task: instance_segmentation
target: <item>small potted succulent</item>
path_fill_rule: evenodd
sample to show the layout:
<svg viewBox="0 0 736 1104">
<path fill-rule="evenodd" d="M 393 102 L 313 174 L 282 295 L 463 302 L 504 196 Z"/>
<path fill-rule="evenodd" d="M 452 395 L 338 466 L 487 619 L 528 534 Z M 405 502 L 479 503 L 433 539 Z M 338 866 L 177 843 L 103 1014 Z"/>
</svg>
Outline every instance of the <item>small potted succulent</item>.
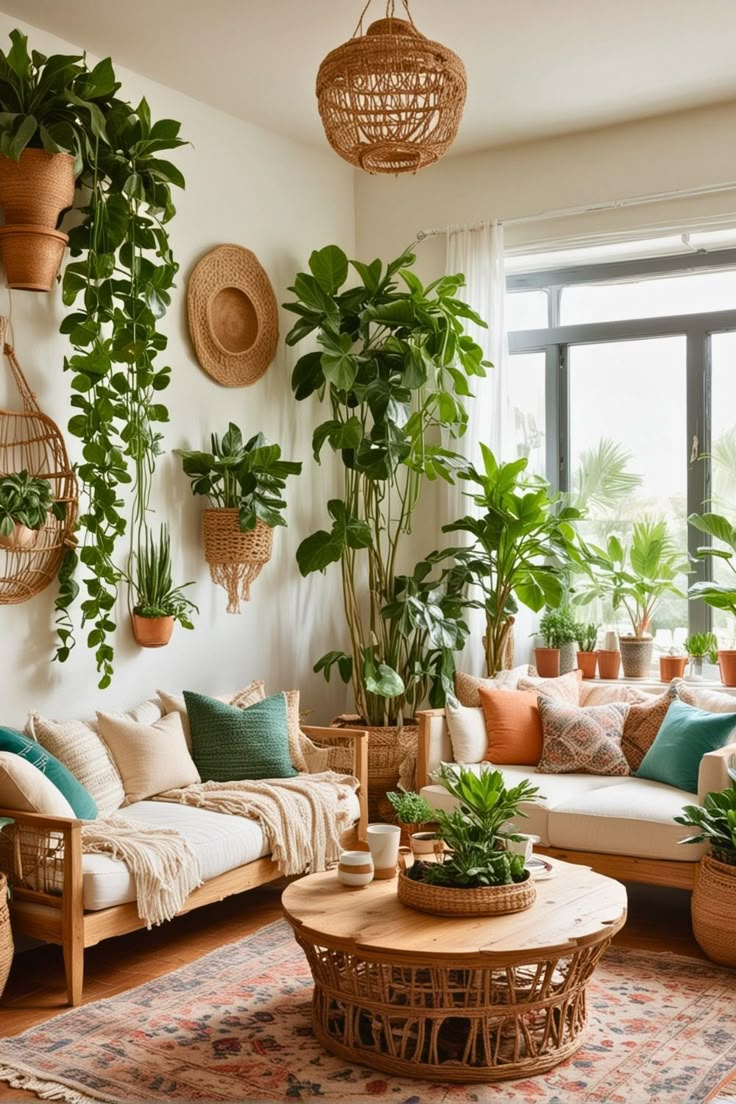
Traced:
<svg viewBox="0 0 736 1104">
<path fill-rule="evenodd" d="M 684 844 L 706 842 L 710 845 L 710 853 L 702 858 L 697 870 L 691 905 L 693 929 L 697 941 L 709 958 L 726 966 L 736 966 L 736 942 L 733 935 L 736 925 L 736 755 L 730 757 L 728 773 L 732 781 L 730 787 L 720 792 L 710 792 L 705 795 L 702 806 L 687 806 L 683 808 L 683 814 L 674 818 L 677 823 L 696 828 L 697 833 L 679 841 Z"/>
<path fill-rule="evenodd" d="M 450 916 L 500 914 L 521 911 L 532 905 L 537 894 L 523 855 L 509 852 L 506 842 L 524 839 L 513 830 L 510 823 L 517 816 L 527 816 L 520 807 L 522 803 L 536 800 L 538 788 L 525 779 L 508 789 L 500 772 L 489 768 L 478 774 L 469 769 L 443 763 L 438 774 L 439 779 L 458 804 L 451 812 L 440 810 L 436 812 L 437 827 L 436 862 L 416 862 L 398 875 L 398 897 L 403 904 L 421 911 Z"/>
<path fill-rule="evenodd" d="M 735 575 L 725 583 L 712 580 L 701 580 L 690 585 L 688 593 L 690 599 L 700 598 L 707 604 L 717 609 L 724 610 L 736 618 L 736 527 L 724 516 L 708 512 L 701 515 L 693 514 L 688 519 L 689 524 L 702 533 L 719 542 L 716 546 L 709 544 L 697 548 L 696 557 L 701 560 L 712 558 L 721 563 L 725 563 Z M 736 686 L 736 649 L 718 648 L 717 659 L 723 684 L 727 686 Z"/>
<path fill-rule="evenodd" d="M 704 661 L 715 665 L 718 661 L 718 645 L 716 635 L 710 631 L 703 633 L 694 633 L 685 640 L 684 645 L 690 660 L 690 678 L 702 678 Z"/>
<path fill-rule="evenodd" d="M 142 647 L 160 647 L 168 644 L 176 621 L 187 629 L 194 629 L 189 616 L 192 610 L 199 612 L 195 604 L 183 594 L 185 587 L 192 586 L 191 582 L 175 587 L 172 583 L 169 527 L 163 524 L 157 541 L 146 528 L 144 539 L 138 550 L 135 562 L 135 580 L 131 582 L 136 596 L 132 612 L 132 623 L 135 640 Z"/>
<path fill-rule="evenodd" d="M 400 787 L 398 792 L 386 792 L 386 797 L 393 807 L 397 821 L 402 829 L 402 844 L 408 843 L 416 853 L 423 850 L 431 853 L 433 849 L 432 842 L 419 841 L 416 845 L 414 838 L 416 834 L 429 837 L 430 841 L 435 838 L 435 833 L 426 830 L 429 823 L 436 820 L 435 812 L 424 798 L 416 792 L 404 790 Z"/>
<path fill-rule="evenodd" d="M 545 647 L 535 649 L 535 663 L 540 677 L 556 677 L 574 670 L 576 665 L 576 646 L 578 627 L 568 606 L 563 606 L 558 609 L 548 609 L 541 618 L 539 626 L 539 633 L 545 641 Z"/>
<path fill-rule="evenodd" d="M 173 450 L 181 459 L 184 472 L 191 480 L 193 494 L 207 496 L 211 506 L 203 512 L 202 527 L 205 555 L 213 581 L 225 587 L 229 597 L 228 612 L 239 613 L 240 599 L 249 600 L 251 583 L 271 557 L 273 528 L 285 525 L 286 501 L 282 498 L 287 477 L 301 473 L 302 463 L 281 459 L 280 445 L 267 444 L 261 432 L 244 442 L 240 429 L 231 422 L 222 438 L 211 434 L 211 452 Z"/>
<path fill-rule="evenodd" d="M 55 500 L 50 482 L 46 479 L 30 476 L 27 470 L 0 477 L 0 545 L 12 551 L 29 550 L 35 546 L 39 533 L 46 525 L 49 513 L 59 520 L 64 520 L 67 504 Z"/>
<path fill-rule="evenodd" d="M 582 672 L 583 679 L 595 679 L 598 659 L 598 653 L 596 646 L 599 626 L 596 622 L 577 624 L 577 642 L 578 646 L 577 657 L 577 666 Z"/>
</svg>

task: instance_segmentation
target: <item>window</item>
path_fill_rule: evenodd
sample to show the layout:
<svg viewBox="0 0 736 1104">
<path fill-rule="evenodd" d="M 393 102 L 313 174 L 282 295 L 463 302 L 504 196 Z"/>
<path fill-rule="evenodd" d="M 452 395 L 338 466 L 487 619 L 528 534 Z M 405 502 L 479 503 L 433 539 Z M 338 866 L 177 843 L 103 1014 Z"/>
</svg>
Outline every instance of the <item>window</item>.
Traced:
<svg viewBox="0 0 736 1104">
<path fill-rule="evenodd" d="M 643 257 L 633 252 L 624 260 L 592 264 L 589 250 L 576 267 L 543 268 L 535 272 L 522 271 L 518 257 L 507 274 L 510 369 L 509 397 L 514 414 L 516 454 L 530 455 L 530 467 L 546 474 L 552 485 L 588 507 L 583 533 L 602 544 L 612 532 L 626 540 L 636 519 L 662 517 L 680 550 L 692 554 L 704 538 L 687 525 L 687 514 L 713 508 L 736 522 L 736 249 L 709 253 Z M 735 635 L 732 619 L 701 604 L 672 596 L 661 605 L 655 619 L 656 640 L 663 646 L 681 642 L 688 633 L 713 628 L 724 642 Z M 698 565 L 696 574 L 679 579 L 680 588 L 711 571 L 726 579 L 731 569 L 709 561 Z M 597 614 L 623 631 L 627 623 L 601 608 Z M 565 252 L 564 265 L 574 264 L 574 253 Z M 539 322 L 542 302 L 547 308 L 546 320 Z"/>
</svg>

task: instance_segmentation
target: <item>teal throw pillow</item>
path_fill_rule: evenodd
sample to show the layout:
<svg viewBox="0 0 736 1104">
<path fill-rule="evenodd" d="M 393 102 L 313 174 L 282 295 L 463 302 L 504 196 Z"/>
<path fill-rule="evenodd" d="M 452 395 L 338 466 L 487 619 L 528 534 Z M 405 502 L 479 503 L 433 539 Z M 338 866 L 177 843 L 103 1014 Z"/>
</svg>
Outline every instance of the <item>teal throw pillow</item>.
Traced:
<svg viewBox="0 0 736 1104">
<path fill-rule="evenodd" d="M 667 784 L 692 794 L 697 794 L 699 768 L 702 756 L 725 745 L 736 726 L 736 715 L 731 713 L 712 713 L 676 700 L 671 703 L 654 742 L 646 754 L 635 776 Z"/>
<path fill-rule="evenodd" d="M 235 781 L 293 777 L 299 773 L 290 764 L 286 699 L 283 693 L 276 694 L 243 709 L 226 704 L 201 694 L 185 691 L 184 695 L 191 729 L 193 758 L 203 781 Z"/>
<path fill-rule="evenodd" d="M 47 751 L 41 744 L 14 730 L 0 727 L 0 751 L 10 752 L 23 757 L 40 770 L 52 782 L 68 801 L 78 818 L 86 820 L 94 820 L 98 814 L 97 806 L 91 794 L 62 763 Z"/>
</svg>

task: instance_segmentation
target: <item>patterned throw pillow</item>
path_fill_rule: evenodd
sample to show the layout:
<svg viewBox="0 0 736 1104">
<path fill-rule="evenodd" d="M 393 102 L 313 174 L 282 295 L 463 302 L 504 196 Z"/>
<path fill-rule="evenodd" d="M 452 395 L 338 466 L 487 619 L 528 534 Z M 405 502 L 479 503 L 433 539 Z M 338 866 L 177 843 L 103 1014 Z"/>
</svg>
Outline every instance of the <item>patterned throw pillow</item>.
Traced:
<svg viewBox="0 0 736 1104">
<path fill-rule="evenodd" d="M 521 691 L 535 691 L 553 699 L 575 706 L 579 705 L 582 670 L 575 670 L 554 678 L 523 677 L 519 680 L 517 689 Z"/>
<path fill-rule="evenodd" d="M 661 696 L 650 696 L 650 700 L 644 703 L 631 703 L 624 724 L 622 742 L 622 750 L 632 772 L 637 770 L 655 740 L 672 701 L 679 699 L 690 705 L 695 705 L 694 695 L 683 682 L 671 683 Z"/>
<path fill-rule="evenodd" d="M 228 781 L 294 777 L 297 773 L 290 762 L 289 751 L 286 697 L 282 692 L 242 709 L 186 690 L 184 694 L 191 727 L 194 760 L 203 781 Z"/>
<path fill-rule="evenodd" d="M 624 721 L 630 707 L 624 703 L 611 703 L 607 705 L 588 707 L 571 706 L 541 695 L 538 700 L 543 732 L 543 753 L 538 765 L 538 773 L 583 773 L 599 775 L 629 775 L 629 767 L 621 748 Z"/>
<path fill-rule="evenodd" d="M 511 690 L 517 689 L 520 678 L 535 674 L 535 669 L 526 663 L 512 669 L 499 672 L 492 678 L 484 678 L 461 672 L 455 672 L 455 692 L 458 702 L 465 707 L 474 708 L 479 708 L 481 704 L 479 693 L 481 688 L 492 690 L 502 689 Z"/>
</svg>

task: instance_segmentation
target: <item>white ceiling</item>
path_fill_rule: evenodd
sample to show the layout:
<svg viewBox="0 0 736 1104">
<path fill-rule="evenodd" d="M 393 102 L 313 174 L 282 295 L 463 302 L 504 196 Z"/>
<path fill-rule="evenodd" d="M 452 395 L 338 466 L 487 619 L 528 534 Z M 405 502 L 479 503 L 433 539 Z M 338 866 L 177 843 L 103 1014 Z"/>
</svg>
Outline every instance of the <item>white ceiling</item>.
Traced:
<svg viewBox="0 0 736 1104">
<path fill-rule="evenodd" d="M 736 98 L 736 0 L 524 0 L 412 0 L 412 14 L 421 32 L 451 47 L 464 58 L 468 73 L 468 100 L 455 153 L 611 124 Z M 0 0 L 6 13 L 50 31 L 98 56 L 110 54 L 118 63 L 251 122 L 316 146 L 324 144 L 314 93 L 314 80 L 321 57 L 350 36 L 365 0 L 63 0 Z M 385 13 L 385 0 L 374 0 L 367 15 L 377 19 Z"/>
</svg>

